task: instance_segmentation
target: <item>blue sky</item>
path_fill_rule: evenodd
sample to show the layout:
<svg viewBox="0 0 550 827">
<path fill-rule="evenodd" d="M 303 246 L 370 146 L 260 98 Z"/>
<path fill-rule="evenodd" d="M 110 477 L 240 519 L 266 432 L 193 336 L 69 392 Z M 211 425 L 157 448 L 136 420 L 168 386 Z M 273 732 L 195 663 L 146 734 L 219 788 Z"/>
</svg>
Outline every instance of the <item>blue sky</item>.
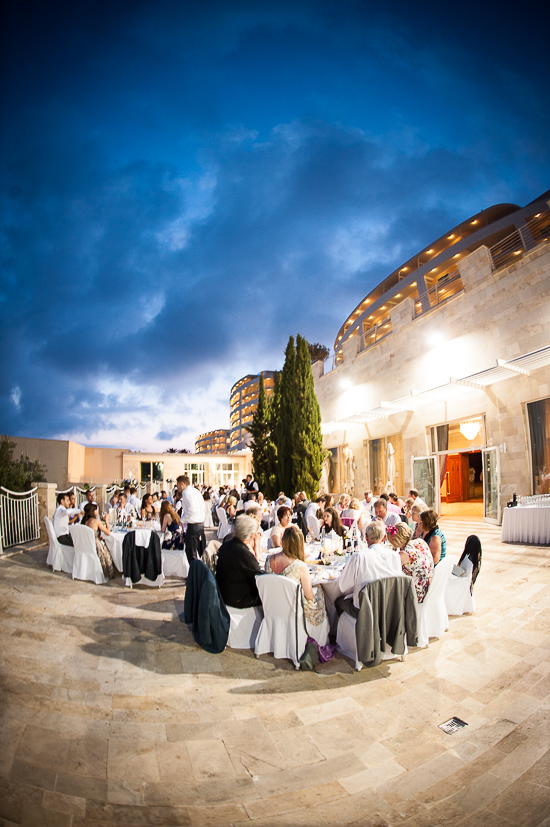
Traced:
<svg viewBox="0 0 550 827">
<path fill-rule="evenodd" d="M 348 0 L 297 0 L 293 2 L 97 2 L 90 0 L 35 5 L 22 0 L 5 11 L 3 26 L 2 112 L 2 230 L 0 432 L 144 449 L 191 448 L 198 433 L 229 424 L 229 389 L 242 375 L 280 367 L 288 336 L 298 333 L 331 347 L 339 327 L 360 299 L 402 261 L 469 215 L 498 202 L 526 203 L 550 187 L 547 45 L 544 29 L 495 7 L 463 4 L 459 9 L 395 2 L 386 10 L 378 4 Z"/>
</svg>

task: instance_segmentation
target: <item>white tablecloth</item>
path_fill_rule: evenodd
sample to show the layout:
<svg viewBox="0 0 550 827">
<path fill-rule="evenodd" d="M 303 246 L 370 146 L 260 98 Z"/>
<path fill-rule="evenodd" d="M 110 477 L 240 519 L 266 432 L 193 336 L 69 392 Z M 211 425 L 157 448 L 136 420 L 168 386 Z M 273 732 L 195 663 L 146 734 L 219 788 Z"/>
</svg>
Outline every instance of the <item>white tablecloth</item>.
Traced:
<svg viewBox="0 0 550 827">
<path fill-rule="evenodd" d="M 550 508 L 522 507 L 504 508 L 501 535 L 501 542 L 530 543 L 542 545 L 550 545 Z"/>
</svg>

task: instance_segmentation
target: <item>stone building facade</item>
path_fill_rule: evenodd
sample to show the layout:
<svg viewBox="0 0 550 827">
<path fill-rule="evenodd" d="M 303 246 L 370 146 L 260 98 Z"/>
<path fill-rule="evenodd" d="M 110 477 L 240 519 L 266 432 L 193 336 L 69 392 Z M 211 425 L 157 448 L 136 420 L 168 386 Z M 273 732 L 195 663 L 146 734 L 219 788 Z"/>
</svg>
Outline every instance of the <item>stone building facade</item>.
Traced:
<svg viewBox="0 0 550 827">
<path fill-rule="evenodd" d="M 500 523 L 502 508 L 513 494 L 546 493 L 550 477 L 550 213 L 547 193 L 525 208 L 497 204 L 494 216 L 457 256 L 452 242 L 438 256 L 440 279 L 429 281 L 426 252 L 437 252 L 437 242 L 416 257 L 421 264 L 381 292 L 377 287 L 351 315 L 336 337 L 334 356 L 313 366 L 316 390 L 321 409 L 326 448 L 330 450 L 323 481 L 325 488 L 361 494 L 369 488 L 378 493 L 389 486 L 404 496 L 411 487 L 421 488 L 432 505 L 439 509 L 442 498 L 448 503 L 482 498 L 484 519 Z M 377 315 L 382 325 L 371 332 Z M 451 231 L 446 240 L 459 237 Z M 371 319 L 361 320 L 372 309 Z"/>
</svg>

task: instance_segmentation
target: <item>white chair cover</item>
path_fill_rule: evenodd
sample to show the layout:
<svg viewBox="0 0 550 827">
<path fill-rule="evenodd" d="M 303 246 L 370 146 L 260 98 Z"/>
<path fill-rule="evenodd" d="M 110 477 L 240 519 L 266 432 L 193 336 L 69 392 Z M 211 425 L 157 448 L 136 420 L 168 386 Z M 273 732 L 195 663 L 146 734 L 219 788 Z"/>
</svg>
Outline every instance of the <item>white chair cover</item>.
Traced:
<svg viewBox="0 0 550 827">
<path fill-rule="evenodd" d="M 189 572 L 189 563 L 185 551 L 176 549 L 171 550 L 167 549 L 161 549 L 162 565 L 162 573 L 164 577 L 172 577 L 186 580 Z"/>
<path fill-rule="evenodd" d="M 75 554 L 72 575 L 73 579 L 86 580 L 90 580 L 100 585 L 108 581 L 103 572 L 101 565 L 96 549 L 94 531 L 86 525 L 76 524 L 69 527 L 70 533 L 73 540 Z"/>
<path fill-rule="evenodd" d="M 320 521 L 314 515 L 310 515 L 307 520 L 307 526 L 312 532 L 316 540 L 320 540 Z"/>
<path fill-rule="evenodd" d="M 434 574 L 426 595 L 422 603 L 417 604 L 418 647 L 428 647 L 430 637 L 440 637 L 448 628 L 448 615 L 445 603 L 445 592 L 453 562 L 450 558 L 446 557 L 435 566 Z"/>
<path fill-rule="evenodd" d="M 458 577 L 450 572 L 449 579 L 446 585 L 445 596 L 445 602 L 447 613 L 454 616 L 466 613 L 473 613 L 475 610 L 475 601 L 473 596 L 470 591 L 471 578 L 473 567 L 472 561 L 466 556 L 461 565 L 466 574 Z"/>
<path fill-rule="evenodd" d="M 309 636 L 317 641 L 320 646 L 324 646 L 328 644 L 329 626 L 328 616 L 327 618 L 326 614 L 322 624 L 314 625 L 306 618 L 305 619 L 307 632 Z"/>
<path fill-rule="evenodd" d="M 254 648 L 256 641 L 258 632 L 263 619 L 263 612 L 261 607 L 252 607 L 243 609 L 227 606 L 227 610 L 230 616 L 230 627 L 228 641 L 227 645 L 231 648 L 240 649 L 250 649 Z"/>
<path fill-rule="evenodd" d="M 214 526 L 212 510 L 212 504 L 211 500 L 204 500 L 204 528 L 213 528 Z"/>
<path fill-rule="evenodd" d="M 47 560 L 47 565 L 51 565 L 53 571 L 60 570 L 72 575 L 75 553 L 73 547 L 62 545 L 58 540 L 56 536 L 53 524 L 49 518 L 45 515 L 44 519 L 49 542 L 49 550 Z"/>
<path fill-rule="evenodd" d="M 353 661 L 357 671 L 361 670 L 363 665 L 358 659 L 357 655 L 356 632 L 356 619 L 344 612 L 339 617 L 337 629 L 337 638 L 336 643 L 338 651 Z M 382 661 L 395 659 L 404 660 L 404 655 L 395 655 L 391 652 L 381 652 L 380 657 Z M 405 655 L 408 651 L 408 647 L 405 643 Z"/>
<path fill-rule="evenodd" d="M 262 604 L 264 615 L 256 640 L 255 649 L 256 656 L 272 651 L 275 658 L 289 658 L 298 670 L 299 659 L 304 652 L 307 640 L 302 603 L 301 586 L 281 575 L 268 574 L 256 576 L 256 581 Z"/>
<path fill-rule="evenodd" d="M 130 577 L 125 578 L 125 585 L 133 589 L 133 585 L 143 585 L 161 588 L 164 582 L 164 564 L 163 566 L 163 570 L 154 582 L 142 575 L 140 580 L 135 584 L 133 584 Z M 147 548 L 149 545 L 151 534 L 151 529 L 135 529 L 135 542 L 136 546 Z M 162 548 L 161 550 L 161 561 L 162 559 Z"/>
<path fill-rule="evenodd" d="M 226 535 L 230 533 L 232 529 L 228 522 L 226 510 L 219 506 L 216 509 L 219 520 L 218 532 L 217 533 L 218 539 L 223 540 Z"/>
</svg>

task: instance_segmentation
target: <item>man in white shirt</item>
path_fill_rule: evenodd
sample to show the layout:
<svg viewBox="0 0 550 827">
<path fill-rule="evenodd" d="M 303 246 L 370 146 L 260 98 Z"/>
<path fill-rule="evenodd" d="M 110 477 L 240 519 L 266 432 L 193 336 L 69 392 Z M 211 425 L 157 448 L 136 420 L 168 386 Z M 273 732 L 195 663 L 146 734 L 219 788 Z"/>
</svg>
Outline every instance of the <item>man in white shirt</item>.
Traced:
<svg viewBox="0 0 550 827">
<path fill-rule="evenodd" d="M 127 501 L 135 510 L 138 515 L 141 514 L 141 508 L 142 502 L 137 495 L 137 489 L 134 487 L 130 487 L 129 491 L 129 495 L 127 495 Z"/>
<path fill-rule="evenodd" d="M 374 502 L 373 491 L 367 490 L 364 494 L 364 500 L 360 504 L 361 510 L 373 517 L 375 513 L 374 510 Z"/>
<path fill-rule="evenodd" d="M 387 504 L 384 499 L 380 499 L 375 502 L 375 515 L 377 520 L 381 520 L 386 526 L 391 525 L 397 525 L 401 520 L 397 514 L 387 510 Z"/>
<path fill-rule="evenodd" d="M 60 543 L 67 546 L 73 546 L 72 538 L 69 533 L 69 518 L 81 513 L 81 509 L 77 507 L 75 508 L 70 508 L 70 498 L 68 494 L 60 493 L 57 498 L 57 505 L 52 518 L 53 527 L 57 538 Z"/>
<path fill-rule="evenodd" d="M 121 493 L 118 500 L 117 515 L 117 519 L 120 520 L 124 517 L 139 516 L 135 509 L 133 505 L 128 502 L 125 494 Z"/>
<path fill-rule="evenodd" d="M 188 475 L 180 475 L 177 479 L 177 490 L 181 495 L 182 508 L 181 512 L 183 520 L 187 523 L 185 538 L 185 550 L 189 563 L 202 555 L 206 547 L 206 540 L 204 530 L 204 499 L 198 490 L 192 486 Z"/>
<path fill-rule="evenodd" d="M 95 501 L 94 494 L 95 492 L 90 489 L 85 493 L 85 499 L 81 502 L 79 507 L 80 511 L 83 511 L 85 506 L 89 504 L 93 504 L 97 506 L 97 502 Z"/>
<path fill-rule="evenodd" d="M 377 519 L 367 525 L 365 532 L 368 548 L 357 552 L 349 559 L 338 581 L 338 586 L 343 596 L 336 600 L 336 608 L 339 613 L 344 611 L 356 617 L 359 609 L 359 593 L 366 584 L 383 578 L 399 576 L 403 575 L 399 553 L 391 547 L 381 545 L 386 532 L 383 526 Z"/>
</svg>

